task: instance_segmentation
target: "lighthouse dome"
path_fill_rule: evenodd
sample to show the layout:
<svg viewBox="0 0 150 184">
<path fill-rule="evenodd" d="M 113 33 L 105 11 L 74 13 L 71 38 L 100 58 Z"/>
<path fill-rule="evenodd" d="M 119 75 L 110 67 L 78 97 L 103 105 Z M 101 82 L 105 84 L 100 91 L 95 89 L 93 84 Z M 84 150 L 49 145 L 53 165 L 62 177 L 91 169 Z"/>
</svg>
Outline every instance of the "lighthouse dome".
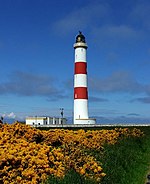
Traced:
<svg viewBox="0 0 150 184">
<path fill-rule="evenodd" d="M 80 30 L 79 33 L 76 38 L 76 43 L 82 42 L 80 43 L 87 43 L 85 41 L 85 37 Z"/>
</svg>

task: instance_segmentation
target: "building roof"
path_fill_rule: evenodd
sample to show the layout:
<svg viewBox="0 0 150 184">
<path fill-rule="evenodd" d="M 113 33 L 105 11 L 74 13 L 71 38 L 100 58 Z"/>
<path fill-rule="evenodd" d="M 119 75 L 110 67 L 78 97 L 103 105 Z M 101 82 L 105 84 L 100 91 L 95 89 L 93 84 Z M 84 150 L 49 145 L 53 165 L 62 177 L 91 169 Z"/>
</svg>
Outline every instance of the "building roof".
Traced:
<svg viewBox="0 0 150 184">
<path fill-rule="evenodd" d="M 38 116 L 34 116 L 32 117 L 26 117 L 26 120 L 36 120 L 34 119 L 39 120 L 40 120 L 48 118 L 53 119 L 53 118 L 60 119 L 58 118 L 65 119 L 67 118 L 56 117 L 42 116 L 43 117 Z"/>
</svg>

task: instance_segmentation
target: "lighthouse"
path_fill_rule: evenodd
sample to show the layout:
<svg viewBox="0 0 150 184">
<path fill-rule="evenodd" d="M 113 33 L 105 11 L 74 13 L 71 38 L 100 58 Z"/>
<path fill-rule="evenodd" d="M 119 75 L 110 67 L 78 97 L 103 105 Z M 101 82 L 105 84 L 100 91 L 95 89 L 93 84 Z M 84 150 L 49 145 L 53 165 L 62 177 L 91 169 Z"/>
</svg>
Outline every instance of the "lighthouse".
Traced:
<svg viewBox="0 0 150 184">
<path fill-rule="evenodd" d="M 89 118 L 88 113 L 88 95 L 87 70 L 86 52 L 88 47 L 86 43 L 84 35 L 80 32 L 79 33 L 76 38 L 76 41 L 74 45 L 75 54 L 74 73 L 74 124 L 95 124 L 97 120 Z"/>
</svg>

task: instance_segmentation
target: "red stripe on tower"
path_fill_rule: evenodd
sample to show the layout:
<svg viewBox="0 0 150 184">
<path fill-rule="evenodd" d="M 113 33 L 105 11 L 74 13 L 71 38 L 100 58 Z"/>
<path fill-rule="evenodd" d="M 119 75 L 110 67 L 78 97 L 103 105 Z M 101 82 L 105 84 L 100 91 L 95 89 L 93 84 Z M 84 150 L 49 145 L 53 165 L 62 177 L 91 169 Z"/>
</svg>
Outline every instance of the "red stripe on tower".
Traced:
<svg viewBox="0 0 150 184">
<path fill-rule="evenodd" d="M 76 62 L 75 65 L 75 69 L 74 73 L 77 74 L 87 74 L 87 63 L 85 62 Z"/>
<path fill-rule="evenodd" d="M 87 87 L 75 87 L 74 90 L 74 99 L 88 99 L 88 94 Z"/>
</svg>

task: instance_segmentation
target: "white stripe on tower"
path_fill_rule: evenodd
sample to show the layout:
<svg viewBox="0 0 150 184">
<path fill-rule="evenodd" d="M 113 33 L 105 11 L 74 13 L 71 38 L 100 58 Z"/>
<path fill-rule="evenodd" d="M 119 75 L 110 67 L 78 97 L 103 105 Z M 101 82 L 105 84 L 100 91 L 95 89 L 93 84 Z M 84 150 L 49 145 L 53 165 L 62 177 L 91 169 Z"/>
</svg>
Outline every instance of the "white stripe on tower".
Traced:
<svg viewBox="0 0 150 184">
<path fill-rule="evenodd" d="M 85 37 L 83 36 L 81 32 L 79 32 L 79 34 L 76 38 L 76 43 L 74 44 L 75 54 L 75 58 L 74 77 L 74 124 L 80 124 L 80 122 L 83 122 L 78 120 L 82 119 L 80 120 L 88 119 L 88 97 L 87 78 L 87 70 L 86 53 L 87 45 L 85 41 Z"/>
</svg>

